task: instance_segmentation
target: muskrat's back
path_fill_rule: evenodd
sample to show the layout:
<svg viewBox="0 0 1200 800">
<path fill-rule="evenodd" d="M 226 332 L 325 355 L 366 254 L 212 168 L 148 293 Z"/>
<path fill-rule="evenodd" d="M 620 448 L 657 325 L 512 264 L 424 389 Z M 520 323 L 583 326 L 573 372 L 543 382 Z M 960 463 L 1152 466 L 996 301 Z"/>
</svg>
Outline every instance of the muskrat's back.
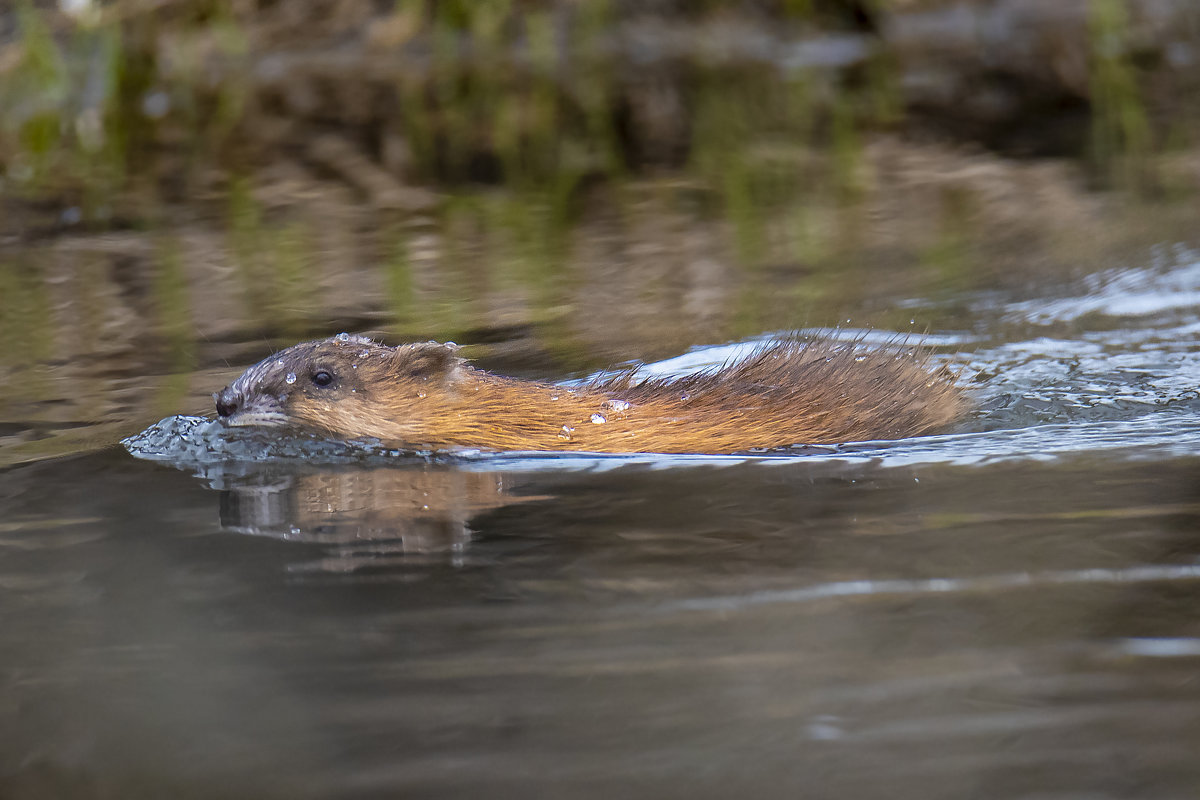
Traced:
<svg viewBox="0 0 1200 800">
<path fill-rule="evenodd" d="M 570 450 L 604 452 L 724 453 L 760 448 L 908 437 L 942 430 L 963 414 L 966 403 L 946 369 L 931 371 L 924 358 L 892 348 L 867 349 L 858 342 L 823 339 L 778 341 L 729 366 L 677 379 L 640 379 L 635 372 L 574 387 L 501 377 L 471 368 L 457 357 L 454 346 L 432 343 L 387 347 L 363 338 L 343 335 L 329 340 L 296 345 L 253 367 L 216 396 L 219 414 L 231 425 L 292 425 L 345 438 L 370 437 L 401 446 L 433 449 L 463 447 L 496 450 Z"/>
</svg>

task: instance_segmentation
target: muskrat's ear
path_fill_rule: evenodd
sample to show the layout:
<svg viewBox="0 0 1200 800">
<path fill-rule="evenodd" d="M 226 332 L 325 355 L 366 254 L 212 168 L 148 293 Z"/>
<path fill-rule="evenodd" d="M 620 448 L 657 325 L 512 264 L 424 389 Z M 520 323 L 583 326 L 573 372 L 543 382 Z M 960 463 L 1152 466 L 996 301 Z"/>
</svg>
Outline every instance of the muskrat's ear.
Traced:
<svg viewBox="0 0 1200 800">
<path fill-rule="evenodd" d="M 442 344 L 431 340 L 430 342 L 405 345 L 396 348 L 396 356 L 397 366 L 405 373 L 424 376 L 444 375 L 448 373 L 464 361 L 457 354 L 460 348 L 452 342 Z"/>
</svg>

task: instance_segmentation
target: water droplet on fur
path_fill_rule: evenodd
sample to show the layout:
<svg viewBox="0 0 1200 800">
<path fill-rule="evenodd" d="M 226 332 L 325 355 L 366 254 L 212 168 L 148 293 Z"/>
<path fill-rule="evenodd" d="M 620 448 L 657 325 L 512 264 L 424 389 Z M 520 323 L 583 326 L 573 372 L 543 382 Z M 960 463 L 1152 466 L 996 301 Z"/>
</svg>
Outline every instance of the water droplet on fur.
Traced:
<svg viewBox="0 0 1200 800">
<path fill-rule="evenodd" d="M 369 351 L 365 349 L 358 353 L 359 357 L 364 359 L 369 357 Z"/>
<path fill-rule="evenodd" d="M 626 412 L 633 407 L 631 402 L 619 399 L 612 399 L 604 401 L 601 405 L 601 410 L 615 412 L 619 414 Z"/>
<path fill-rule="evenodd" d="M 297 377 L 294 372 L 288 372 L 285 378 L 285 383 L 290 385 L 296 383 Z"/>
<path fill-rule="evenodd" d="M 556 401 L 560 398 L 559 397 L 558 395 L 554 395 L 550 397 L 551 401 Z"/>
<path fill-rule="evenodd" d="M 279 367 L 283 367 L 285 363 L 281 360 L 277 360 L 276 362 L 276 366 Z"/>
<path fill-rule="evenodd" d="M 856 356 L 854 360 L 859 363 L 863 362 L 867 360 L 867 356 L 863 355 L 858 355 L 860 356 Z"/>
<path fill-rule="evenodd" d="M 352 369 L 356 369 L 358 368 L 358 364 L 356 363 L 352 363 Z"/>
<path fill-rule="evenodd" d="M 685 403 L 691 399 L 689 394 L 685 392 L 680 392 L 680 400 Z"/>
<path fill-rule="evenodd" d="M 558 434 L 558 438 L 563 439 L 567 441 L 571 441 L 575 428 L 564 424 Z"/>
<path fill-rule="evenodd" d="M 424 399 L 427 395 L 426 392 L 422 391 L 417 393 L 417 397 L 420 399 Z"/>
<path fill-rule="evenodd" d="M 603 424 L 607 422 L 607 418 L 603 414 L 597 413 L 593 413 L 590 418 L 591 423 L 596 424 Z"/>
<path fill-rule="evenodd" d="M 335 337 L 338 342 L 348 342 L 350 339 L 350 335 L 345 332 L 341 332 Z"/>
</svg>

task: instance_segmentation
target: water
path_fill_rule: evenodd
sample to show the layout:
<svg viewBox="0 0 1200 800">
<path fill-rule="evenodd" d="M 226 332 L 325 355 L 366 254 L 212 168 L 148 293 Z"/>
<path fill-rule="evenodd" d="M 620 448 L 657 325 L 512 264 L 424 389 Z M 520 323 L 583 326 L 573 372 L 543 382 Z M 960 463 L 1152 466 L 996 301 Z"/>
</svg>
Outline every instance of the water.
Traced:
<svg viewBox="0 0 1200 800">
<path fill-rule="evenodd" d="M 748 797 L 1091 800 L 1195 797 L 1200 786 L 1200 546 L 1195 535 L 1200 471 L 1200 256 L 1191 247 L 1200 195 L 1196 4 L 1096 2 L 746 3 L 209 3 L 211 13 L 176 13 L 183 4 L 63 2 L 0 9 L 0 798 Z M 410 452 L 212 426 L 213 392 L 274 349 L 344 331 L 399 341 L 454 339 L 484 369 L 569 383 L 640 358 L 650 374 L 679 375 L 739 357 L 773 335 L 805 326 L 874 343 L 922 344 L 960 373 L 976 411 L 941 436 L 717 456 Z"/>
<path fill-rule="evenodd" d="M 227 470 L 217 492 L 186 475 L 109 453 L 23 471 L 24 491 L 5 508 L 21 524 L 5 531 L 4 624 L 11 708 L 4 769 L 28 785 L 97 787 L 109 793 L 365 796 L 545 793 L 572 796 L 805 792 L 817 796 L 1008 796 L 1035 791 L 1110 797 L 1176 796 L 1194 783 L 1197 560 L 1192 536 L 1197 463 L 1192 457 L 1133 463 L 1079 455 L 1056 462 L 899 466 L 817 460 L 660 468 L 638 463 L 602 471 L 463 471 L 445 465 Z"/>
<path fill-rule="evenodd" d="M 407 453 L 219 429 L 196 417 L 173 417 L 128 443 L 143 459 L 116 448 L 8 469 L 0 480 L 0 649 L 5 678 L 0 791 L 5 796 L 669 797 L 682 796 L 1169 798 L 1191 796 L 1199 782 L 1200 546 L 1194 534 L 1200 484 L 1197 327 L 1200 266 L 1185 252 L 1170 263 L 1103 274 L 1041 300 L 979 298 L 977 331 L 928 338 L 960 366 L 978 409 L 956 432 L 919 439 L 721 457 Z M 703 348 L 654 368 L 674 375 L 729 358 L 729 348 Z"/>
</svg>

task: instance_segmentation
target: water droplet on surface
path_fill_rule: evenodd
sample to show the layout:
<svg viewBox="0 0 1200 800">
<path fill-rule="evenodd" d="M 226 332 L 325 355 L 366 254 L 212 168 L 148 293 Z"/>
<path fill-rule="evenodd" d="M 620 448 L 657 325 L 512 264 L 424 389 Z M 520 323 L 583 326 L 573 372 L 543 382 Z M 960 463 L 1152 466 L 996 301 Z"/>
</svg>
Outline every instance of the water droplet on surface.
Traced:
<svg viewBox="0 0 1200 800">
<path fill-rule="evenodd" d="M 564 424 L 558 434 L 558 438 L 568 441 L 572 440 L 572 435 L 576 428 Z"/>
<path fill-rule="evenodd" d="M 294 372 L 288 372 L 285 378 L 285 383 L 290 385 L 296 383 L 297 377 Z"/>
<path fill-rule="evenodd" d="M 590 418 L 590 422 L 594 424 L 603 424 L 607 422 L 607 418 L 603 414 L 597 413 L 593 413 Z"/>
</svg>

